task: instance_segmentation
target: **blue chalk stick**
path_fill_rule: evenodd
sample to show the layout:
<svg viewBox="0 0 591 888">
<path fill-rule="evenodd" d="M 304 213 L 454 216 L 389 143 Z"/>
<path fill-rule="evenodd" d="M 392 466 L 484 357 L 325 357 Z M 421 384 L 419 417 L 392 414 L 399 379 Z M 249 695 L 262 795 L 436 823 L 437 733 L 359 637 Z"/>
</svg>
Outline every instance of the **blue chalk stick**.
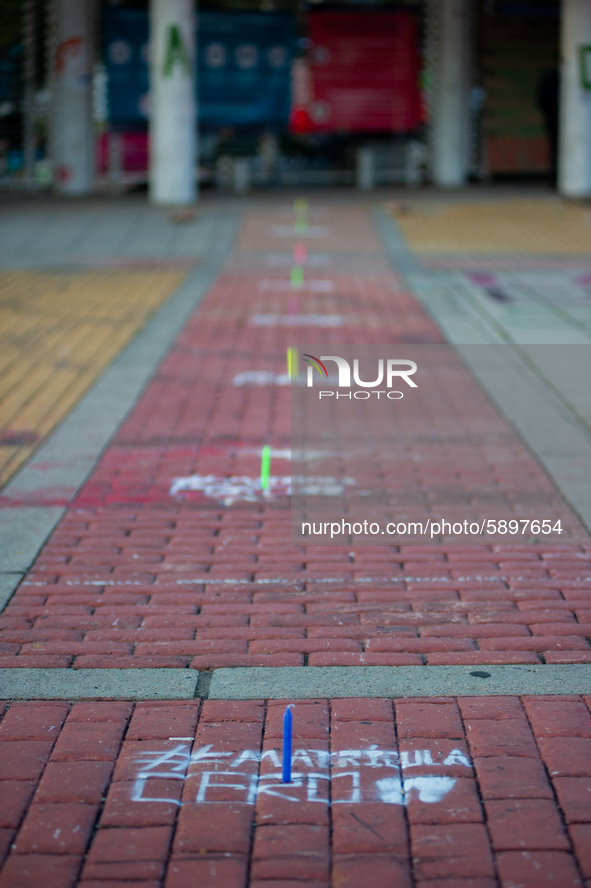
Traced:
<svg viewBox="0 0 591 888">
<path fill-rule="evenodd" d="M 283 723 L 283 750 L 282 773 L 282 779 L 283 783 L 291 783 L 291 777 L 292 741 L 292 729 L 293 723 L 291 710 L 288 706 L 284 714 Z"/>
</svg>

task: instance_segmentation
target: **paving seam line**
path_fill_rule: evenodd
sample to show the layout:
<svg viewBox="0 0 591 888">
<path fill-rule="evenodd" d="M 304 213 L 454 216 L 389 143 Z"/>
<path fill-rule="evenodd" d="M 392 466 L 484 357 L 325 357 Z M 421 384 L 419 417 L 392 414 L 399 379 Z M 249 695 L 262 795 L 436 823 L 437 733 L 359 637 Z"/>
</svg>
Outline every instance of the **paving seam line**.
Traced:
<svg viewBox="0 0 591 888">
<path fill-rule="evenodd" d="M 72 500 L 80 487 L 92 473 L 103 451 L 127 414 L 132 408 L 169 349 L 223 267 L 232 249 L 238 230 L 241 214 L 233 210 L 231 230 L 222 249 L 213 261 L 195 268 L 160 309 L 156 312 L 95 382 L 90 389 L 27 463 L 3 489 L 2 496 L 17 503 L 0 510 L 0 612 L 4 609 L 40 550 L 65 513 L 67 506 L 52 502 L 52 492 L 61 491 L 61 499 Z"/>
<path fill-rule="evenodd" d="M 535 665 L 480 665 L 476 666 L 417 666 L 251 667 L 219 668 L 210 672 L 173 668 L 113 669 L 0 669 L 0 699 L 39 700 L 64 699 L 186 700 L 197 698 L 223 700 L 346 698 L 381 698 L 452 696 L 487 696 L 591 694 L 591 664 Z"/>
</svg>

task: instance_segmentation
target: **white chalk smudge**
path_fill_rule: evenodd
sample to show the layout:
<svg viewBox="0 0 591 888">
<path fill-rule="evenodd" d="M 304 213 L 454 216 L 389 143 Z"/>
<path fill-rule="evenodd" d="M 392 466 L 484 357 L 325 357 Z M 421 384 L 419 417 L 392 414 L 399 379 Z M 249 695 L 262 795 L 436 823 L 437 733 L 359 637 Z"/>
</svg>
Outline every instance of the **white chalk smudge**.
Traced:
<svg viewBox="0 0 591 888">
<path fill-rule="evenodd" d="M 325 292 L 334 292 L 335 288 L 334 282 L 329 279 L 311 279 L 303 281 L 297 288 L 298 291 Z M 264 291 L 278 291 L 282 292 L 289 291 L 296 289 L 289 280 L 263 279 L 258 282 L 258 289 Z"/>
<path fill-rule="evenodd" d="M 233 476 L 224 478 L 213 475 L 196 475 L 174 478 L 170 490 L 171 496 L 190 491 L 202 492 L 206 497 L 217 500 L 225 506 L 230 506 L 237 502 L 259 502 L 273 496 L 284 495 L 290 496 L 292 492 L 292 476 L 270 476 L 267 489 L 262 490 L 260 477 L 254 478 L 247 476 Z M 306 476 L 293 479 L 297 484 L 299 494 L 308 495 L 341 496 L 348 486 L 355 485 L 355 479 L 347 478 L 338 479 L 331 476 Z"/>
<path fill-rule="evenodd" d="M 420 802 L 433 804 L 441 801 L 455 785 L 456 779 L 447 776 L 427 775 L 426 776 L 406 778 L 390 777 L 376 781 L 376 785 L 381 801 L 390 804 L 407 805 L 415 793 Z"/>
<path fill-rule="evenodd" d="M 273 225 L 271 228 L 271 234 L 276 237 L 285 238 L 299 237 L 300 238 L 304 237 L 317 238 L 325 237 L 327 233 L 327 227 L 320 225 L 308 225 L 304 232 L 295 227 L 290 225 Z"/>
<path fill-rule="evenodd" d="M 329 327 L 339 327 L 346 324 L 346 318 L 341 315 L 301 314 L 285 315 L 260 313 L 251 315 L 249 319 L 250 324 L 256 326 L 273 326 L 296 327 L 308 326 Z"/>
<path fill-rule="evenodd" d="M 236 375 L 233 380 L 233 386 L 238 387 L 261 387 L 270 385 L 281 386 L 287 386 L 291 384 L 291 379 L 287 373 L 277 374 L 266 371 L 246 371 Z"/>
</svg>

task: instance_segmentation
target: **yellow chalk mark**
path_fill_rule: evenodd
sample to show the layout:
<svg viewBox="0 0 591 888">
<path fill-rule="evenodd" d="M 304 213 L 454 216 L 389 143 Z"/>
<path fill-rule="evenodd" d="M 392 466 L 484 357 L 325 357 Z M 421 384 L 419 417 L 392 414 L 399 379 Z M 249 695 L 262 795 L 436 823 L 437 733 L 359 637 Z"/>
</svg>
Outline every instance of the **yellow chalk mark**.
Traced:
<svg viewBox="0 0 591 888">
<path fill-rule="evenodd" d="M 297 349 L 293 347 L 289 347 L 287 350 L 287 374 L 290 379 L 297 378 L 299 373 L 298 358 L 298 354 Z"/>
</svg>

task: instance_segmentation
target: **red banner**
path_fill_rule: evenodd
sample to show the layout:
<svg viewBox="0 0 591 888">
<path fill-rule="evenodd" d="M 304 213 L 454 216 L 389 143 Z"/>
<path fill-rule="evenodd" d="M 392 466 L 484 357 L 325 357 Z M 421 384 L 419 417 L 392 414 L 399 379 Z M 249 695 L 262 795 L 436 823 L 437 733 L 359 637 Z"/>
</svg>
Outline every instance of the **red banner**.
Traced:
<svg viewBox="0 0 591 888">
<path fill-rule="evenodd" d="M 311 130 L 329 132 L 412 132 L 421 123 L 421 103 L 419 85 L 420 64 L 415 20 L 407 11 L 311 11 L 309 18 L 310 56 L 313 81 L 313 98 L 308 108 Z"/>
</svg>

